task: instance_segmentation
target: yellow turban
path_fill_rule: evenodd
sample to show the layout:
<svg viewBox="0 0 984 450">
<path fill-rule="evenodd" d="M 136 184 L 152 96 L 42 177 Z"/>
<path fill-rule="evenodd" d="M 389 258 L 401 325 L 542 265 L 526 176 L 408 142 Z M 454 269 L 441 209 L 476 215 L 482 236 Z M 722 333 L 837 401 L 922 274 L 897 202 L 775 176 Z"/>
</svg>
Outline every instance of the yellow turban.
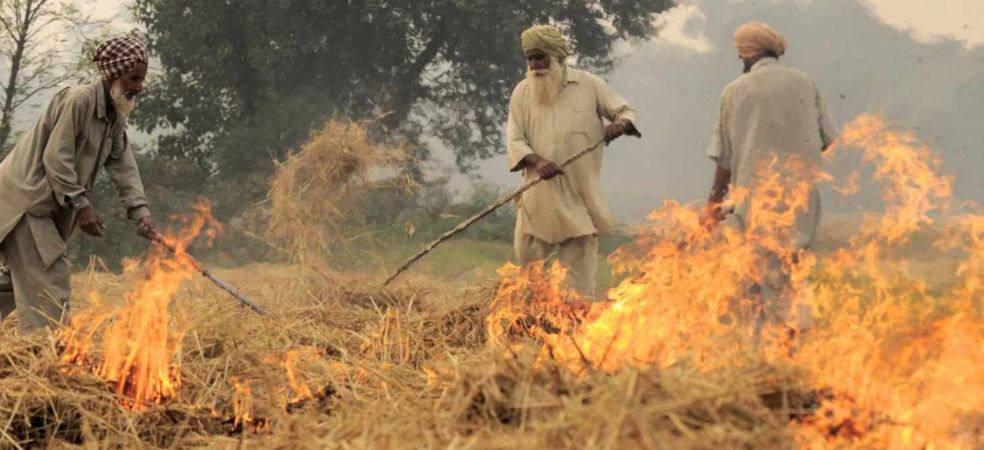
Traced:
<svg viewBox="0 0 984 450">
<path fill-rule="evenodd" d="M 523 32 L 521 39 L 524 52 L 534 49 L 540 50 L 548 54 L 558 58 L 564 58 L 569 56 L 567 42 L 557 28 L 549 25 L 538 25 L 530 28 Z"/>
<path fill-rule="evenodd" d="M 786 47 L 786 42 L 783 36 L 767 25 L 760 22 L 750 22 L 739 27 L 734 36 L 734 44 L 740 56 L 747 59 L 759 57 L 769 52 L 773 53 L 777 56 L 781 56 L 785 53 Z"/>
</svg>

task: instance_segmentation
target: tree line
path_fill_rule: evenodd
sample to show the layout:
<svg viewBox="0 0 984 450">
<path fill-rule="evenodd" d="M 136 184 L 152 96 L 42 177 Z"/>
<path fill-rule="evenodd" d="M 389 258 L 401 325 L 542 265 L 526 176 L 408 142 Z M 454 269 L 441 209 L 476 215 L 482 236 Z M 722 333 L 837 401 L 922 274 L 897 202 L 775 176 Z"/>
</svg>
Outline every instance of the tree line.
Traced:
<svg viewBox="0 0 984 450">
<path fill-rule="evenodd" d="M 135 0 L 130 7 L 155 58 L 153 74 L 129 125 L 152 136 L 153 142 L 141 149 L 147 188 L 156 204 L 179 203 L 196 194 L 213 197 L 219 213 L 228 219 L 245 205 L 262 199 L 275 161 L 300 144 L 314 127 L 333 117 L 369 121 L 375 139 L 406 142 L 419 164 L 429 157 L 428 141 L 453 149 L 458 170 L 468 172 L 476 162 L 503 152 L 501 128 L 506 118 L 509 94 L 526 70 L 518 37 L 525 28 L 535 23 L 553 23 L 567 32 L 579 66 L 604 74 L 615 66 L 614 45 L 623 40 L 650 38 L 655 32 L 653 16 L 675 4 L 672 0 L 328 0 Z M 3 90 L 0 149 L 9 149 L 13 143 L 9 136 L 15 113 L 32 95 L 76 77 L 79 65 L 55 67 L 49 45 L 39 45 L 43 29 L 58 20 L 78 20 L 78 12 L 54 0 L 0 0 L 0 55 L 12 70 Z"/>
</svg>

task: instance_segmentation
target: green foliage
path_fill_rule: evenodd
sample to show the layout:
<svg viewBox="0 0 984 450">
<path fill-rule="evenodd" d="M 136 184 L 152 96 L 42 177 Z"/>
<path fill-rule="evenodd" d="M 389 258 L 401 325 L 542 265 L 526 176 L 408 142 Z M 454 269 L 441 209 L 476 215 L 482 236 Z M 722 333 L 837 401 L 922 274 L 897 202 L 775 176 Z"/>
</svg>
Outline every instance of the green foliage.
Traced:
<svg viewBox="0 0 984 450">
<path fill-rule="evenodd" d="M 144 252 L 150 244 L 136 235 L 134 223 L 127 219 L 125 210 L 117 195 L 116 189 L 108 176 L 101 174 L 97 178 L 93 188 L 91 199 L 106 229 L 102 237 L 89 236 L 77 229 L 69 242 L 72 247 L 72 253 L 79 255 L 98 255 L 111 269 L 119 269 L 123 259 L 136 256 Z M 165 162 L 156 160 L 145 154 L 136 152 L 142 179 L 146 187 L 146 194 L 152 206 L 156 220 L 166 226 L 168 222 L 167 218 L 173 214 L 189 213 L 190 205 L 196 200 L 191 195 L 167 188 L 165 178 L 168 173 Z"/>
<path fill-rule="evenodd" d="M 278 0 L 197 1 L 193 0 L 135 0 L 134 15 L 147 27 L 152 49 L 162 64 L 162 72 L 142 99 L 135 122 L 144 131 L 160 131 L 156 153 L 165 160 L 180 161 L 192 180 L 218 180 L 215 191 L 253 200 L 265 193 L 263 184 L 243 183 L 244 174 L 270 175 L 273 160 L 303 140 L 313 126 L 334 115 L 356 120 L 382 117 L 376 137 L 398 138 L 419 144 L 424 136 L 432 136 L 455 149 L 459 167 L 466 169 L 478 158 L 487 158 L 501 151 L 500 125 L 505 121 L 508 95 L 525 70 L 518 39 L 522 30 L 533 23 L 557 23 L 569 33 L 582 65 L 603 72 L 612 68 L 612 45 L 618 40 L 651 35 L 652 14 L 672 6 L 671 0 L 413 0 L 312 1 Z M 425 146 L 418 145 L 419 156 L 426 156 Z"/>
<path fill-rule="evenodd" d="M 73 58 L 65 58 L 66 53 L 75 53 L 69 43 L 68 34 L 88 24 L 88 18 L 82 15 L 77 6 L 69 2 L 60 2 L 48 0 L 0 0 L 0 61 L 5 71 L 0 87 L 0 161 L 14 147 L 19 130 L 15 128 L 17 117 L 27 109 L 31 109 L 38 98 L 59 87 L 76 76 Z"/>
<path fill-rule="evenodd" d="M 456 200 L 446 184 L 439 182 L 412 193 L 395 190 L 378 190 L 371 193 L 362 205 L 367 228 L 387 231 L 376 235 L 377 239 L 393 242 L 428 242 L 483 209 L 505 193 L 488 185 L 476 185 L 473 194 L 463 201 Z M 500 208 L 462 233 L 461 237 L 477 241 L 490 241 L 511 242 L 515 217 L 515 209 L 508 205 Z"/>
<path fill-rule="evenodd" d="M 227 221 L 266 195 L 274 161 L 309 137 L 310 130 L 334 115 L 355 120 L 373 118 L 373 139 L 406 141 L 416 148 L 418 164 L 427 156 L 425 140 L 435 139 L 456 150 L 457 166 L 466 171 L 477 160 L 501 152 L 501 126 L 505 119 L 509 94 L 525 71 L 518 37 L 523 29 L 536 23 L 557 23 L 570 37 L 580 65 L 603 74 L 613 67 L 612 47 L 617 41 L 652 35 L 652 14 L 673 6 L 671 0 L 501 0 L 349 1 L 249 0 L 204 2 L 195 0 L 135 0 L 133 14 L 146 27 L 149 44 L 161 66 L 152 68 L 152 78 L 130 123 L 156 138 L 149 152 L 139 157 L 144 183 L 158 221 L 166 224 L 169 214 L 185 212 L 199 194 L 213 198 L 217 217 Z M 503 193 L 481 186 L 468 201 L 456 201 L 441 180 L 432 180 L 417 193 L 380 189 L 364 198 L 365 217 L 350 224 L 343 254 L 392 246 L 413 250 L 478 211 Z M 106 238 L 78 237 L 74 252 L 95 252 L 116 268 L 122 258 L 140 253 L 148 245 L 135 236 L 107 178 L 101 176 L 93 197 L 108 227 Z M 494 248 L 510 248 L 515 214 L 508 205 L 472 227 L 461 238 L 470 242 L 495 243 Z M 223 254 L 234 261 L 264 250 L 260 242 L 229 229 L 212 252 L 199 249 L 201 256 Z"/>
</svg>

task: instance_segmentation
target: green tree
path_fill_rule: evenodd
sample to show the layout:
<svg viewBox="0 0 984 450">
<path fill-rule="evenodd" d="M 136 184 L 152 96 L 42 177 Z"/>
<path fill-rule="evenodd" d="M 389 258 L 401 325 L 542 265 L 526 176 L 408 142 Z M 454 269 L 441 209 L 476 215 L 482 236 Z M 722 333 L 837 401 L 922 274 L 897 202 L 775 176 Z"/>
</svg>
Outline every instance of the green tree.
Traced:
<svg viewBox="0 0 984 450">
<path fill-rule="evenodd" d="M 163 72 L 142 100 L 135 123 L 145 131 L 161 131 L 156 149 L 159 157 L 184 162 L 192 181 L 218 180 L 220 193 L 234 186 L 239 196 L 255 197 L 263 193 L 264 184 L 242 182 L 251 175 L 264 180 L 273 166 L 272 161 L 305 138 L 311 126 L 335 114 L 355 119 L 376 119 L 377 136 L 396 136 L 419 144 L 426 137 L 435 137 L 455 150 L 459 168 L 467 169 L 477 160 L 501 152 L 501 129 L 511 88 L 523 77 L 524 64 L 519 44 L 519 33 L 533 23 L 556 23 L 569 34 L 580 65 L 603 73 L 613 66 L 612 46 L 619 40 L 651 36 L 653 15 L 673 5 L 672 0 L 363 0 L 359 1 L 267 0 L 206 1 L 196 0 L 135 0 L 134 14 L 147 28 L 152 49 L 161 62 Z"/>
<path fill-rule="evenodd" d="M 0 155 L 4 154 L 10 144 L 15 113 L 20 108 L 34 99 L 36 95 L 56 87 L 73 78 L 74 59 L 63 57 L 69 40 L 65 36 L 66 29 L 78 29 L 88 22 L 71 3 L 54 0 L 0 0 L 0 58 L 7 70 L 6 79 L 0 83 L 0 94 L 2 98 L 0 105 Z"/>
</svg>

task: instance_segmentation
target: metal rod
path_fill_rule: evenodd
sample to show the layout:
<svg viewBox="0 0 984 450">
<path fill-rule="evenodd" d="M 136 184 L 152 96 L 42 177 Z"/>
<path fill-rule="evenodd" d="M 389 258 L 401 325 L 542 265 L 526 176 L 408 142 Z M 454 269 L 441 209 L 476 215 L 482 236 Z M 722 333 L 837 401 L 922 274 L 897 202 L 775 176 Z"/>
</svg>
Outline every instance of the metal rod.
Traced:
<svg viewBox="0 0 984 450">
<path fill-rule="evenodd" d="M 234 286 L 218 277 L 199 263 L 196 259 L 186 252 L 179 253 L 175 247 L 165 241 L 161 235 L 155 232 L 149 239 L 156 244 L 166 249 L 174 255 L 184 257 L 194 268 L 199 273 L 209 280 L 214 284 L 234 297 L 244 306 L 248 307 L 255 312 L 266 317 L 267 313 L 247 296 Z"/>
<path fill-rule="evenodd" d="M 436 248 L 440 244 L 463 231 L 470 226 L 493 212 L 500 207 L 518 197 L 544 180 L 540 177 L 527 182 L 513 192 L 499 200 L 440 236 L 402 264 L 395 273 L 385 280 L 382 286 L 386 286 L 412 265 Z M 593 151 L 601 146 L 605 141 L 603 138 L 592 146 L 585 149 L 568 158 L 561 163 L 559 167 L 563 168 Z"/>
</svg>

